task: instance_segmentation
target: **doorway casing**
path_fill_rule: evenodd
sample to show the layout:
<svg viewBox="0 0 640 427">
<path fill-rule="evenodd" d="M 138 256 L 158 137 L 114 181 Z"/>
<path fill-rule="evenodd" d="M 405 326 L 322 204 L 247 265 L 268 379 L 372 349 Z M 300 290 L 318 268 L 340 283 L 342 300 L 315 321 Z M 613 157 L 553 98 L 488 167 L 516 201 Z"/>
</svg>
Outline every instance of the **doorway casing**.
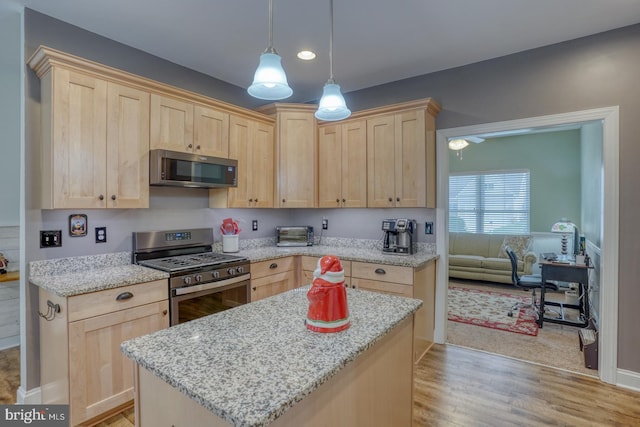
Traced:
<svg viewBox="0 0 640 427">
<path fill-rule="evenodd" d="M 434 341 L 441 344 L 446 343 L 448 263 L 448 197 L 449 157 L 447 143 L 450 138 L 494 132 L 512 131 L 524 129 L 574 124 L 583 124 L 601 120 L 603 129 L 603 213 L 601 242 L 600 307 L 599 344 L 599 377 L 603 382 L 617 384 L 618 313 L 618 269 L 619 227 L 618 221 L 619 203 L 619 106 L 610 107 L 522 119 L 438 130 L 436 134 L 437 154 L 437 185 L 438 193 L 436 223 L 436 236 L 437 250 L 440 260 L 437 273 Z"/>
</svg>

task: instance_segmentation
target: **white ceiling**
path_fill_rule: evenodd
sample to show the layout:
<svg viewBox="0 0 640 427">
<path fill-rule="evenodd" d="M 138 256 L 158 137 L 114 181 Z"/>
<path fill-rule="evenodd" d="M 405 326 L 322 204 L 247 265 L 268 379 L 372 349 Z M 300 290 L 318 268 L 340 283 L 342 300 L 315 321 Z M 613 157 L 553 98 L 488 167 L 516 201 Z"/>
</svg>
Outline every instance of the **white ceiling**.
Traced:
<svg viewBox="0 0 640 427">
<path fill-rule="evenodd" d="M 347 92 L 480 61 L 588 35 L 640 22 L 640 0 L 334 0 L 334 73 L 336 82 Z M 1 0 L 20 4 L 109 38 L 241 87 L 250 86 L 260 53 L 268 46 L 268 0 Z M 329 76 L 328 48 L 329 44 L 329 0 L 274 0 L 274 46 L 280 55 L 294 94 L 285 102 L 303 102 L 318 99 Z M 315 50 L 319 56 L 312 62 L 303 62 L 294 56 L 302 48 Z"/>
</svg>

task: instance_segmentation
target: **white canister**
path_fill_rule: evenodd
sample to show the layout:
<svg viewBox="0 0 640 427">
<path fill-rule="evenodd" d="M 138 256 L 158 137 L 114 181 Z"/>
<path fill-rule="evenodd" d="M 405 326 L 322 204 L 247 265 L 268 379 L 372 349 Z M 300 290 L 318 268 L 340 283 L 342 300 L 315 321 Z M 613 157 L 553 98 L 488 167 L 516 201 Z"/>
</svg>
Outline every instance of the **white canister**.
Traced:
<svg viewBox="0 0 640 427">
<path fill-rule="evenodd" d="M 235 234 L 236 235 L 222 235 L 222 242 L 223 252 L 227 253 L 228 252 L 238 252 L 239 250 L 239 235 Z"/>
<path fill-rule="evenodd" d="M 576 265 L 584 265 L 585 263 L 585 255 L 576 255 L 575 257 L 575 261 Z"/>
</svg>

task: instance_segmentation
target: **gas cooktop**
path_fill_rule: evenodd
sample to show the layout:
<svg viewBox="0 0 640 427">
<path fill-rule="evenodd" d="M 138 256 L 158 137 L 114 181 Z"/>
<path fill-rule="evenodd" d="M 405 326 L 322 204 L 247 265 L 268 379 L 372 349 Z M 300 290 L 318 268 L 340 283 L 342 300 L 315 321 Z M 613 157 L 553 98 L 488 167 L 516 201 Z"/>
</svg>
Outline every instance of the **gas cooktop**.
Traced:
<svg viewBox="0 0 640 427">
<path fill-rule="evenodd" d="M 138 261 L 138 264 L 144 266 L 168 272 L 175 272 L 190 269 L 222 265 L 234 262 L 247 261 L 245 257 L 209 252 L 203 253 L 188 255 L 184 255 Z"/>
</svg>

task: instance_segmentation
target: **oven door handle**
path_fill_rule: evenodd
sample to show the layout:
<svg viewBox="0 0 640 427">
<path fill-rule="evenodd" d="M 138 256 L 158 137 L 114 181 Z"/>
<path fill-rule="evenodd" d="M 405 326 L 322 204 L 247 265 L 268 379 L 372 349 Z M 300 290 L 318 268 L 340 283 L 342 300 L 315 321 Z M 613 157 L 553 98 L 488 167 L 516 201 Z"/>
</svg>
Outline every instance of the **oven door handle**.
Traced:
<svg viewBox="0 0 640 427">
<path fill-rule="evenodd" d="M 248 273 L 239 276 L 235 276 L 230 278 L 214 282 L 207 283 L 198 285 L 190 286 L 174 289 L 175 296 L 184 295 L 207 290 L 213 289 L 248 280 L 250 280 L 251 275 Z"/>
</svg>

